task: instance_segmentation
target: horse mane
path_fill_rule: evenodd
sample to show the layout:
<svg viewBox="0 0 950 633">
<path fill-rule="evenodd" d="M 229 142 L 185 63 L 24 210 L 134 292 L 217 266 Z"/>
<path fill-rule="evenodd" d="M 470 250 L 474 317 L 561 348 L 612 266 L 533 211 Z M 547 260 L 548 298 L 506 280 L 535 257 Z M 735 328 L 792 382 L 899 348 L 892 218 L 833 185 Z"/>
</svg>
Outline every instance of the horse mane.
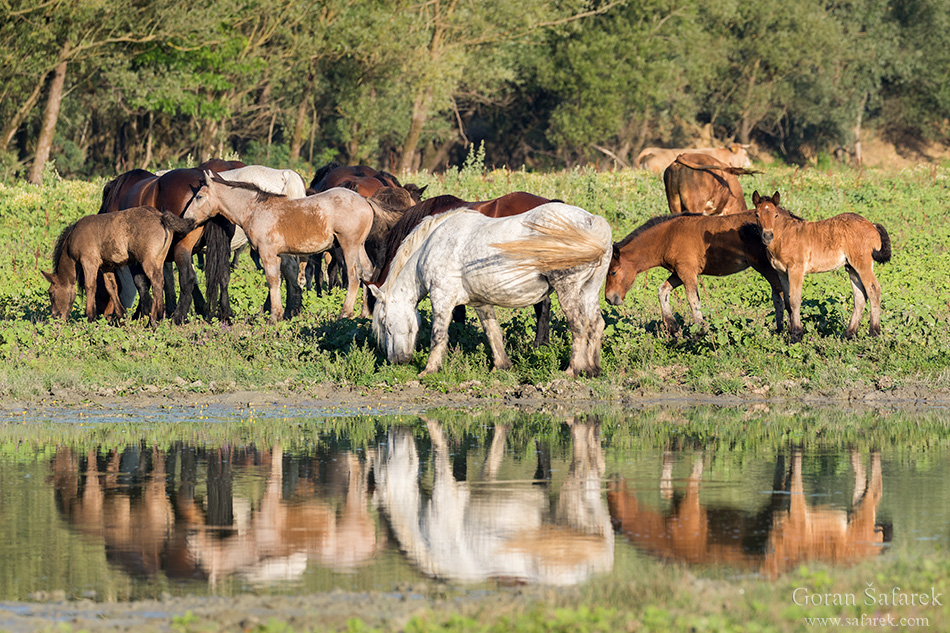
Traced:
<svg viewBox="0 0 950 633">
<path fill-rule="evenodd" d="M 383 171 L 379 171 L 373 176 L 385 185 L 388 186 L 402 187 L 402 185 L 396 177 L 388 172 Z"/>
<path fill-rule="evenodd" d="M 213 172 L 212 177 L 212 181 L 234 188 L 244 189 L 257 193 L 256 202 L 264 202 L 273 198 L 286 198 L 285 194 L 278 194 L 265 191 L 251 183 L 227 180 Z"/>
<path fill-rule="evenodd" d="M 410 233 L 424 220 L 429 217 L 441 214 L 449 210 L 459 208 L 469 204 L 465 201 L 452 195 L 441 195 L 421 202 L 409 208 L 389 231 L 386 237 L 384 254 L 382 263 L 378 270 L 374 281 L 380 281 L 380 276 L 389 268 L 385 265 L 394 259 L 396 253 L 400 246 Z"/>
<path fill-rule="evenodd" d="M 322 183 L 322 182 L 330 172 L 337 168 L 344 166 L 337 161 L 331 161 L 331 162 L 319 168 L 316 172 L 309 186 L 312 189 L 318 189 L 317 185 Z"/>
<path fill-rule="evenodd" d="M 444 221 L 460 213 L 479 213 L 465 207 L 461 207 L 453 210 L 424 218 L 402 242 L 391 259 L 387 281 L 395 278 L 433 230 Z"/>
<path fill-rule="evenodd" d="M 143 169 L 135 169 L 124 173 L 107 183 L 103 189 L 102 198 L 102 202 L 98 213 L 107 213 L 110 207 L 117 203 L 118 198 L 125 188 L 126 182 L 134 178 L 138 178 L 144 175 L 154 176 L 153 173 Z"/>
<path fill-rule="evenodd" d="M 387 187 L 380 188 L 374 195 L 366 199 L 373 210 L 373 225 L 369 235 L 377 242 L 388 233 L 393 226 L 400 220 L 407 209 L 413 207 L 413 201 L 408 192 L 401 188 Z"/>
<path fill-rule="evenodd" d="M 625 246 L 634 239 L 648 230 L 654 227 L 672 220 L 679 217 L 685 217 L 700 216 L 703 214 L 687 213 L 674 215 L 670 214 L 653 217 L 637 228 L 619 242 L 615 244 L 615 248 L 621 248 Z"/>
</svg>

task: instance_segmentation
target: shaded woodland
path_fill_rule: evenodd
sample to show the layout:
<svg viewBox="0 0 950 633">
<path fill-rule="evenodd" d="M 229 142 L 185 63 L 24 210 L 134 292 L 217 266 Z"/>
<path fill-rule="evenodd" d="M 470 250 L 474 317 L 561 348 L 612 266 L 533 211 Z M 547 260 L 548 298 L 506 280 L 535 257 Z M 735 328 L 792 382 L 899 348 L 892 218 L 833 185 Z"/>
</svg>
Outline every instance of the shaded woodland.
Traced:
<svg viewBox="0 0 950 633">
<path fill-rule="evenodd" d="M 135 167 L 159 169 L 235 152 L 246 162 L 308 170 L 332 160 L 375 165 L 396 172 L 409 169 L 439 170 L 462 161 L 470 146 L 484 142 L 485 163 L 532 169 L 554 169 L 583 164 L 629 166 L 644 146 L 748 141 L 792 164 L 824 154 L 849 163 L 861 163 L 861 140 L 871 133 L 905 146 L 947 141 L 950 129 L 950 0 L 795 2 L 756 0 L 686 3 L 676 0 L 477 0 L 251 0 L 181 3 L 170 0 L 0 0 L 0 179 L 26 178 L 38 183 L 51 160 L 61 175 L 72 177 L 110 176 Z"/>
</svg>

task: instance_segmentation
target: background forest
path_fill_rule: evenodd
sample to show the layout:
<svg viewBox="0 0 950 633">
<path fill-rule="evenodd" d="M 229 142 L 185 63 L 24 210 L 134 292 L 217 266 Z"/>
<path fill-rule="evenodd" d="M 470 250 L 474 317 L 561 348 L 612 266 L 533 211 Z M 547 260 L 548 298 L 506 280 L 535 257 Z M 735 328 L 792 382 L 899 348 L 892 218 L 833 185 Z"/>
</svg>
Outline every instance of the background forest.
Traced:
<svg viewBox="0 0 950 633">
<path fill-rule="evenodd" d="M 470 145 L 484 141 L 485 163 L 540 170 L 587 164 L 630 166 L 643 146 L 731 141 L 749 143 L 792 164 L 828 155 L 850 163 L 861 163 L 861 140 L 872 134 L 911 149 L 950 138 L 950 0 L 865 0 L 841 1 L 720 0 L 700 3 L 669 0 L 206 0 L 197 4 L 172 0 L 0 0 L 0 181 L 23 177 L 38 183 L 49 160 L 66 177 L 110 176 L 135 167 L 158 169 L 213 155 L 239 154 L 244 161 L 307 171 L 332 159 L 349 164 L 364 163 L 390 170 L 438 170 L 461 161 Z"/>
</svg>

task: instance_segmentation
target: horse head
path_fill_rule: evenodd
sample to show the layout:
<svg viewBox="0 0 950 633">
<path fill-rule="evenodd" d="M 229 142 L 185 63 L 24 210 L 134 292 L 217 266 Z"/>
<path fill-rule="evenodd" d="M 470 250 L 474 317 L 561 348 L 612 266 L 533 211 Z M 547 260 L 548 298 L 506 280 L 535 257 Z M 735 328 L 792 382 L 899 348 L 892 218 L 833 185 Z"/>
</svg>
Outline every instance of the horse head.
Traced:
<svg viewBox="0 0 950 633">
<path fill-rule="evenodd" d="M 226 182 L 210 170 L 205 169 L 204 174 L 204 180 L 195 193 L 182 216 L 185 219 L 192 219 L 197 226 L 204 223 L 219 212 L 218 198 L 215 188 L 218 182 Z"/>
<path fill-rule="evenodd" d="M 605 286 L 605 298 L 608 303 L 612 305 L 621 305 L 627 292 L 632 285 L 637 275 L 637 270 L 632 265 L 624 265 L 618 245 L 613 244 L 611 260 L 608 269 Z"/>
<path fill-rule="evenodd" d="M 76 296 L 76 286 L 73 282 L 68 283 L 60 279 L 56 273 L 49 273 L 45 271 L 41 271 L 42 275 L 51 284 L 48 293 L 51 304 L 51 313 L 53 318 L 66 320 L 68 316 Z"/>
<path fill-rule="evenodd" d="M 763 243 L 767 246 L 771 244 L 774 238 L 774 232 L 776 220 L 781 216 L 788 214 L 779 207 L 780 199 L 779 192 L 776 191 L 771 197 L 759 195 L 758 191 L 754 191 L 752 198 L 753 204 L 755 208 L 756 220 L 760 230 Z"/>
<path fill-rule="evenodd" d="M 365 284 L 377 301 L 373 311 L 372 330 L 379 349 L 386 352 L 388 362 L 402 364 L 409 363 L 415 350 L 416 339 L 420 326 L 420 315 L 410 301 L 392 299 L 381 287 L 371 284 Z"/>
</svg>

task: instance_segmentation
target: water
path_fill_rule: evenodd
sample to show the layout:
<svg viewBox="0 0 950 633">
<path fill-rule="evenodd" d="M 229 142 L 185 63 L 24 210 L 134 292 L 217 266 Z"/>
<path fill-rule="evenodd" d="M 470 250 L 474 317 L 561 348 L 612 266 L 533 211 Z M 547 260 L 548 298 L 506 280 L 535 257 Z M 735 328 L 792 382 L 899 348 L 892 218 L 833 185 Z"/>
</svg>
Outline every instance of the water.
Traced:
<svg viewBox="0 0 950 633">
<path fill-rule="evenodd" d="M 245 592 L 293 594 L 335 590 L 392 592 L 421 583 L 444 582 L 475 589 L 515 584 L 575 586 L 597 577 L 639 582 L 650 569 L 672 564 L 692 566 L 698 574 L 761 577 L 765 583 L 804 565 L 846 566 L 881 557 L 945 555 L 950 539 L 950 489 L 943 484 L 950 468 L 950 416 L 945 412 L 802 410 L 776 412 L 706 408 L 659 408 L 568 416 L 562 413 L 502 411 L 434 412 L 422 417 L 269 409 L 182 408 L 50 411 L 0 420 L 0 601 L 41 599 L 51 595 L 112 601 L 176 595 L 232 595 Z"/>
</svg>

